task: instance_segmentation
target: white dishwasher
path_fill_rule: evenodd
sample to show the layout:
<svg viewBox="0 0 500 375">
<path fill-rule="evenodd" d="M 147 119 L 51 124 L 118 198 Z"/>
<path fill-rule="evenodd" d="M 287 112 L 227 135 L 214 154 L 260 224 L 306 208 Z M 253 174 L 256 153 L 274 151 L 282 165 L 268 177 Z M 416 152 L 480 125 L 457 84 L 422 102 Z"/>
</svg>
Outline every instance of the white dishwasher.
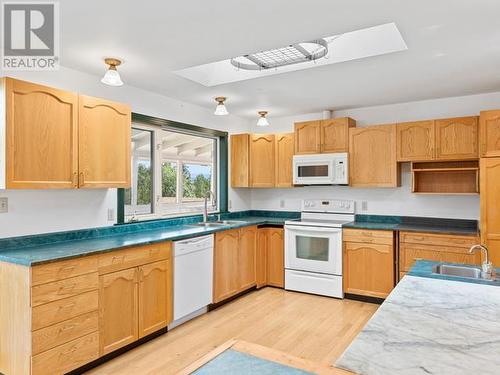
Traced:
<svg viewBox="0 0 500 375">
<path fill-rule="evenodd" d="M 169 327 L 173 327 L 182 323 L 206 311 L 206 307 L 212 303 L 213 265 L 213 253 L 214 239 L 213 235 L 209 235 L 174 242 L 174 321 Z"/>
</svg>

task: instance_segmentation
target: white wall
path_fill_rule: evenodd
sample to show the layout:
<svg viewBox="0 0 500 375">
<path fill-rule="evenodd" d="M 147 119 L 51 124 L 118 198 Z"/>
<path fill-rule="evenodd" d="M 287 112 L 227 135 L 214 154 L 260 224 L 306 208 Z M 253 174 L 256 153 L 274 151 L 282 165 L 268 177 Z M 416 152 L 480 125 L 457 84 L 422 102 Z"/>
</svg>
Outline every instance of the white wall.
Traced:
<svg viewBox="0 0 500 375">
<path fill-rule="evenodd" d="M 425 196 L 411 193 L 411 178 L 409 164 L 405 163 L 402 170 L 402 186 L 398 188 L 376 189 L 361 189 L 345 187 L 308 187 L 289 189 L 252 189 L 251 198 L 251 209 L 290 210 L 300 210 L 300 200 L 308 198 L 352 199 L 357 201 L 357 209 L 358 213 L 459 218 L 479 219 L 479 196 Z M 418 120 L 474 115 L 478 115 L 480 110 L 495 109 L 500 108 L 500 92 L 486 94 L 447 98 L 380 106 L 337 111 L 334 112 L 334 117 L 353 117 L 357 122 L 357 126 Z M 304 121 L 322 118 L 322 113 L 311 113 L 301 115 L 269 119 L 271 126 L 268 132 L 293 132 L 293 123 L 297 121 Z M 361 201 L 368 201 L 368 208 L 366 212 L 361 211 Z M 253 120 L 249 125 L 253 132 L 259 132 Z"/>
<path fill-rule="evenodd" d="M 0 190 L 0 197 L 7 197 L 9 201 L 9 213 L 0 214 L 0 238 L 5 237 L 111 225 L 115 222 L 107 220 L 108 207 L 116 210 L 116 189 L 111 189 L 91 190 Z M 118 88 L 109 87 L 100 83 L 98 77 L 62 67 L 60 71 L 52 72 L 0 72 L 0 76 L 6 75 L 59 88 L 127 103 L 131 106 L 133 112 L 230 132 L 247 132 L 247 121 L 235 116 L 214 116 L 212 111 L 207 109 L 126 85 Z M 229 189 L 229 197 L 233 210 L 244 210 L 250 207 L 250 192 Z"/>
</svg>

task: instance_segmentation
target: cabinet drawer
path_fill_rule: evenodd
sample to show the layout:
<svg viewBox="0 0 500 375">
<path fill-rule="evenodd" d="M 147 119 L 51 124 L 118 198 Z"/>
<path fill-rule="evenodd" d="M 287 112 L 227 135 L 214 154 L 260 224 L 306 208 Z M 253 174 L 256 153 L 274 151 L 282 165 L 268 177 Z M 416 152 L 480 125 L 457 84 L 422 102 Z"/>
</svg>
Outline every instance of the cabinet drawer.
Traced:
<svg viewBox="0 0 500 375">
<path fill-rule="evenodd" d="M 76 296 L 60 300 L 37 306 L 32 309 L 32 331 L 37 330 L 72 318 L 81 314 L 97 310 L 98 308 L 98 290 L 90 292 L 84 293 Z"/>
<path fill-rule="evenodd" d="M 479 243 L 478 237 L 474 236 L 446 235 L 431 234 L 427 233 L 409 232 L 400 232 L 400 242 L 403 243 L 421 244 L 439 246 L 462 247 L 470 248 L 473 245 Z"/>
<path fill-rule="evenodd" d="M 95 332 L 62 345 L 45 352 L 32 357 L 32 374 L 41 375 L 49 375 L 64 374 L 98 358 L 99 352 L 99 333 Z"/>
<path fill-rule="evenodd" d="M 69 278 L 97 271 L 98 261 L 98 256 L 89 256 L 87 257 L 82 257 L 75 259 L 51 263 L 33 267 L 32 270 L 32 285 L 38 285 Z"/>
<path fill-rule="evenodd" d="M 157 244 L 137 247 L 121 250 L 114 251 L 99 255 L 99 273 L 103 274 L 137 266 L 161 260 L 170 259 L 171 257 L 171 242 Z"/>
<path fill-rule="evenodd" d="M 437 248 L 432 246 L 407 244 L 400 244 L 400 271 L 404 272 L 408 272 L 417 260 L 428 260 L 442 262 L 473 264 L 480 264 L 481 260 L 480 252 L 477 252 L 472 254 L 468 253 L 468 248 L 446 247 L 441 246 Z"/>
<path fill-rule="evenodd" d="M 369 243 L 392 245 L 393 243 L 393 231 L 375 230 L 351 229 L 343 229 L 343 240 L 346 242 Z"/>
<path fill-rule="evenodd" d="M 98 331 L 98 312 L 95 311 L 90 313 L 84 314 L 57 324 L 38 330 L 32 333 L 32 349 L 33 355 L 43 352 L 88 334 Z"/>
<path fill-rule="evenodd" d="M 63 280 L 53 282 L 32 287 L 31 294 L 31 303 L 33 307 L 43 304 L 77 295 L 83 293 L 98 289 L 98 272 L 92 273 Z"/>
</svg>

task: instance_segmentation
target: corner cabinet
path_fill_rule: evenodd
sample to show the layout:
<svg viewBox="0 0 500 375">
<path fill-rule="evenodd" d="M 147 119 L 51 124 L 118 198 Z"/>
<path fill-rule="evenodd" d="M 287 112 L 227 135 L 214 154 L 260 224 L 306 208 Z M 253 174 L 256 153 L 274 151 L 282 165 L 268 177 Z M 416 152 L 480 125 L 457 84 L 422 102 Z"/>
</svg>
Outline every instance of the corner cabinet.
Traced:
<svg viewBox="0 0 500 375">
<path fill-rule="evenodd" d="M 481 243 L 488 247 L 490 259 L 496 267 L 500 267 L 500 213 L 498 206 L 500 199 L 500 157 L 495 158 L 481 158 L 480 163 L 480 208 L 481 214 L 480 225 Z"/>
<path fill-rule="evenodd" d="M 349 128 L 349 164 L 350 186 L 357 187 L 395 187 L 400 186 L 400 171 L 399 166 L 396 160 L 396 124 L 386 125 L 371 126 L 363 128 Z"/>
<path fill-rule="evenodd" d="M 0 121 L 0 188 L 13 189 L 63 189 L 96 187 L 105 188 L 130 186 L 130 146 L 131 114 L 129 106 L 101 99 L 89 97 L 32 83 L 3 77 L 0 81 L 0 106 L 4 116 Z"/>
<path fill-rule="evenodd" d="M 256 270 L 257 278 L 257 287 L 261 287 L 269 285 L 275 287 L 284 288 L 284 231 L 282 228 L 268 227 L 258 228 L 258 237 L 257 260 Z"/>
<path fill-rule="evenodd" d="M 286 133 L 284 134 L 241 134 L 231 135 L 231 187 L 236 188 L 248 187 L 261 188 L 274 188 L 272 187 L 284 188 L 293 186 L 293 178 L 292 169 L 294 146 L 294 133 Z"/>
<path fill-rule="evenodd" d="M 492 110 L 488 111 L 480 111 L 480 157 L 500 157 L 500 110 Z"/>
<path fill-rule="evenodd" d="M 257 234 L 257 228 L 254 226 L 237 229 L 228 230 L 215 233 L 214 264 L 214 279 L 213 302 L 218 303 L 256 285 L 256 256 Z"/>
</svg>

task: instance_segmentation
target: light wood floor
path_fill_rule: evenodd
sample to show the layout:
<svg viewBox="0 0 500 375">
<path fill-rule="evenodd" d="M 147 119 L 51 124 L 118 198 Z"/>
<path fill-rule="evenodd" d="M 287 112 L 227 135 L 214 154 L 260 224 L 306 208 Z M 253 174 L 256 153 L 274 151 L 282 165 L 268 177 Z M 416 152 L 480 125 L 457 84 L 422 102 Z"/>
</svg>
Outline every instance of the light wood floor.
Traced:
<svg viewBox="0 0 500 375">
<path fill-rule="evenodd" d="M 248 294 L 215 310 L 173 329 L 166 334 L 116 358 L 86 374 L 142 374 L 174 374 L 225 342 L 233 338 L 276 349 L 295 356 L 323 364 L 330 364 L 337 359 L 377 309 L 377 305 L 348 300 L 342 300 L 286 291 L 269 287 Z"/>
</svg>

